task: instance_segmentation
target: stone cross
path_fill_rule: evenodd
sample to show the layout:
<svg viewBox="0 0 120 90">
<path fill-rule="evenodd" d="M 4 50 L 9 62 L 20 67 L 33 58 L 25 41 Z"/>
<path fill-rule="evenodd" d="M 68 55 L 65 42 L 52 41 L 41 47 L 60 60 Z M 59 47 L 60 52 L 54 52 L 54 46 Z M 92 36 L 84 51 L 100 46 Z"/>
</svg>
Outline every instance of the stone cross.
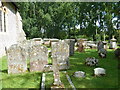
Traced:
<svg viewBox="0 0 120 90">
<path fill-rule="evenodd" d="M 59 71 L 59 64 L 57 60 L 58 55 L 54 55 L 52 58 L 53 62 L 53 71 L 54 75 L 53 73 L 54 78 L 54 82 L 53 85 L 60 86 L 61 84 L 60 76 Z"/>
<path fill-rule="evenodd" d="M 27 68 L 27 64 L 25 56 L 25 50 L 18 45 L 16 44 L 12 45 L 7 51 L 8 63 L 8 71 L 9 75 L 11 72 L 12 74 L 15 73 L 19 73 L 26 72 Z"/>
<path fill-rule="evenodd" d="M 40 45 L 33 45 L 32 47 L 31 45 L 30 52 L 30 71 L 43 71 L 45 65 L 48 64 L 48 51 L 47 47 Z"/>
</svg>

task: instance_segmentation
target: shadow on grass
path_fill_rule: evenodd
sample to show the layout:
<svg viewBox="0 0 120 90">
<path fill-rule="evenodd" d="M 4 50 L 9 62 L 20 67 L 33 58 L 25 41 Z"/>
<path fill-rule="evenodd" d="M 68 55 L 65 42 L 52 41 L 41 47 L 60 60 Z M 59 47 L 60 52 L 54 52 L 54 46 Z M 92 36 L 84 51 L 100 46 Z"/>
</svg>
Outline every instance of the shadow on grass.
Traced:
<svg viewBox="0 0 120 90">
<path fill-rule="evenodd" d="M 70 59 L 70 69 L 67 71 L 71 78 L 76 88 L 117 88 L 118 86 L 118 70 L 117 65 L 118 67 L 118 61 L 115 57 L 114 52 L 113 50 L 108 50 L 107 53 L 107 58 L 100 58 L 98 55 L 97 50 L 91 49 L 93 50 L 86 50 L 86 51 L 81 53 L 77 52 L 75 52 L 74 56 L 71 56 Z M 88 57 L 94 57 L 99 59 L 98 65 L 97 67 L 105 68 L 106 72 L 106 76 L 100 77 L 95 77 L 93 76 L 94 68 L 97 68 L 95 67 L 91 67 L 87 66 L 83 63 L 85 63 L 85 59 Z M 77 78 L 73 77 L 73 73 L 77 71 L 82 71 L 86 72 L 86 78 L 82 79 L 81 78 Z"/>
<path fill-rule="evenodd" d="M 3 70 L 0 72 L 4 73 L 8 73 L 8 70 Z"/>
</svg>

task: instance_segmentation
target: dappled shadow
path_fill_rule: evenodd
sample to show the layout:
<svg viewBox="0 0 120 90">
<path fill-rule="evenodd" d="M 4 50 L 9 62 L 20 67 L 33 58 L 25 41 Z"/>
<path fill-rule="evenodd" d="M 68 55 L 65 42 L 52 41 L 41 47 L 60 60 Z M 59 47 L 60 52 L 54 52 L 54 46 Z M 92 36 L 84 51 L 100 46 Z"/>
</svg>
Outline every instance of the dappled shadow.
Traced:
<svg viewBox="0 0 120 90">
<path fill-rule="evenodd" d="M 4 73 L 8 73 L 8 70 L 1 70 L 0 72 Z"/>
<path fill-rule="evenodd" d="M 81 53 L 77 52 L 75 52 L 74 56 L 71 56 L 70 59 L 70 69 L 68 70 L 67 71 L 73 82 L 77 89 L 78 88 L 116 88 L 118 85 L 118 81 L 117 83 L 118 77 L 118 71 L 117 64 L 118 66 L 118 61 L 115 57 L 114 52 L 113 50 L 108 50 L 107 52 L 107 56 L 106 58 L 102 58 L 98 56 L 97 50 L 90 49 L 92 50 L 86 50 L 86 51 Z M 98 59 L 99 59 L 98 66 L 96 67 L 100 67 L 105 68 L 106 72 L 106 75 L 102 77 L 95 77 L 93 76 L 94 68 L 97 68 L 94 66 L 90 67 L 85 65 L 85 59 L 88 57 L 94 57 Z M 82 79 L 73 77 L 73 73 L 77 71 L 82 71 L 86 72 L 86 78 L 84 78 Z M 112 83 L 109 83 L 110 82 Z"/>
</svg>

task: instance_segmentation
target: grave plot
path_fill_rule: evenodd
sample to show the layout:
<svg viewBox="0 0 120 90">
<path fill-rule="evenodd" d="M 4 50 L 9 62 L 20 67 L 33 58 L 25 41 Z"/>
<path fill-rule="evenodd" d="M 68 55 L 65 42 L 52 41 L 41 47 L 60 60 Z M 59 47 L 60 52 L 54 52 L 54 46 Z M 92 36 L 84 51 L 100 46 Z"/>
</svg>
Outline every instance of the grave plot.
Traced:
<svg viewBox="0 0 120 90">
<path fill-rule="evenodd" d="M 44 73 L 46 74 L 45 77 L 45 88 L 51 88 L 51 84 L 52 85 L 54 81 L 53 72 L 48 72 L 50 73 Z M 64 85 L 65 88 L 72 88 L 72 86 L 70 85 L 65 73 L 61 71 L 60 73 L 60 77 L 61 81 Z"/>
</svg>

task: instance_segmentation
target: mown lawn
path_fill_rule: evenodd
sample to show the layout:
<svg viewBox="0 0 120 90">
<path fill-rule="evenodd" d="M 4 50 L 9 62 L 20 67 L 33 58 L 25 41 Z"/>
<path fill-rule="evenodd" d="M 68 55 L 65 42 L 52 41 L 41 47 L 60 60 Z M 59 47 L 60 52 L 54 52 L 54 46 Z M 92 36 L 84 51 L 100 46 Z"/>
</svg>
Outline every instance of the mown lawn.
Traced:
<svg viewBox="0 0 120 90">
<path fill-rule="evenodd" d="M 70 59 L 70 68 L 67 72 L 76 88 L 117 88 L 118 86 L 118 61 L 115 57 L 113 51 L 114 50 L 108 50 L 107 57 L 108 58 L 102 59 L 97 55 L 97 51 L 95 49 L 89 50 L 91 49 L 87 49 L 84 53 L 75 52 L 74 56 L 71 56 Z M 1 70 L 1 74 L 0 81 L 2 81 L 2 87 L 5 88 L 40 88 L 40 87 L 42 72 L 27 72 L 23 74 L 17 74 L 11 75 L 13 74 L 7 74 L 7 59 L 8 58 L 4 57 L 0 59 L 0 65 L 2 65 Z M 86 57 L 95 57 L 99 59 L 99 63 L 98 67 L 101 67 L 106 69 L 106 76 L 102 77 L 94 77 L 93 74 L 93 69 L 96 67 L 91 67 L 87 66 L 84 64 L 85 60 Z M 48 73 L 46 73 L 46 78 L 45 85 L 46 83 L 46 88 L 50 88 L 53 82 L 53 75 Z M 61 80 L 65 86 L 65 88 L 71 88 L 71 86 L 70 86 L 64 73 L 61 70 L 60 74 Z M 73 73 L 76 71 L 82 71 L 86 72 L 86 77 L 82 79 L 81 78 L 77 78 L 73 77 Z M 48 62 L 51 63 L 51 61 Z M 50 58 L 49 59 L 50 61 Z"/>
</svg>

